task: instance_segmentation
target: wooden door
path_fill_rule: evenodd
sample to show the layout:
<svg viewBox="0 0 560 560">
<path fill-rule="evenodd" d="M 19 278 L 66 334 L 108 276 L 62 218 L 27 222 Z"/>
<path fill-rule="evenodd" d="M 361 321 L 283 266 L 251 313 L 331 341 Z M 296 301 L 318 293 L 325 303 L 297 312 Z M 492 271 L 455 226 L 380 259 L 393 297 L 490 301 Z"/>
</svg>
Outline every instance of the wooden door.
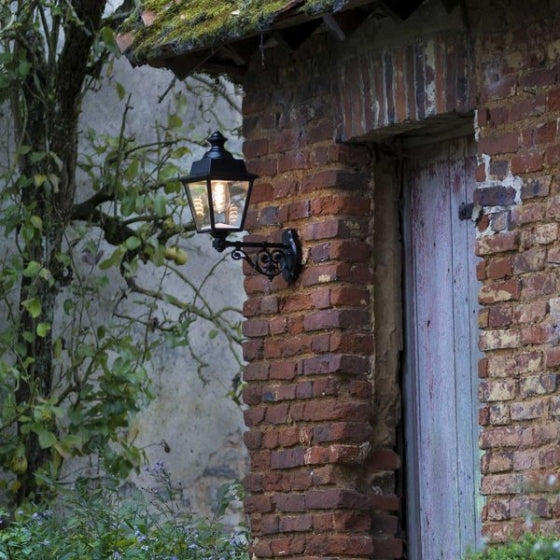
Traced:
<svg viewBox="0 0 560 560">
<path fill-rule="evenodd" d="M 477 378 L 477 290 L 474 249 L 475 229 L 472 221 L 459 219 L 459 206 L 472 200 L 475 183 L 474 139 L 460 138 L 412 150 L 405 159 L 403 174 L 404 181 L 405 215 L 406 338 L 407 342 L 404 378 L 404 401 L 407 480 L 407 529 L 410 560 L 458 560 L 469 547 L 477 546 L 480 530 L 477 492 L 479 485 Z"/>
</svg>

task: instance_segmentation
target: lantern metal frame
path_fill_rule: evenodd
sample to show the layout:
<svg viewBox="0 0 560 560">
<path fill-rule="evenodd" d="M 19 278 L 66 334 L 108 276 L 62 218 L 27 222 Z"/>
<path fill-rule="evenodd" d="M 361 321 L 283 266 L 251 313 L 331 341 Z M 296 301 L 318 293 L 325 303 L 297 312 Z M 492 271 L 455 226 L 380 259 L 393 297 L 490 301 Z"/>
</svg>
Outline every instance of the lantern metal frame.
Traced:
<svg viewBox="0 0 560 560">
<path fill-rule="evenodd" d="M 258 176 L 247 171 L 244 160 L 234 158 L 224 147 L 226 139 L 218 130 L 207 139 L 211 147 L 200 160 L 193 162 L 189 175 L 180 178 L 185 190 L 197 232 L 210 234 L 213 238 L 213 247 L 220 253 L 229 248 L 233 249 L 230 256 L 235 260 L 244 260 L 257 272 L 266 276 L 271 280 L 281 274 L 287 282 L 293 282 L 300 273 L 302 252 L 297 233 L 293 228 L 282 231 L 281 243 L 229 241 L 227 237 L 229 233 L 243 232 L 254 181 Z M 230 202 L 235 196 L 236 201 L 242 208 Z M 223 216 L 220 222 L 216 219 L 218 215 Z M 196 187 L 198 195 L 192 194 Z"/>
</svg>

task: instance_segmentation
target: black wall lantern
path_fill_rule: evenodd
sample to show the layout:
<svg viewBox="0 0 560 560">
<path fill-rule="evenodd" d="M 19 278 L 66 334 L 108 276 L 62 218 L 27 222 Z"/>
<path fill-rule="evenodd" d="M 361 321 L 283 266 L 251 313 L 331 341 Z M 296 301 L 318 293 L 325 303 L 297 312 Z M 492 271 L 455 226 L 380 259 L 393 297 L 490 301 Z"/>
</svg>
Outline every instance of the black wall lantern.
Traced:
<svg viewBox="0 0 560 560">
<path fill-rule="evenodd" d="M 229 241 L 225 238 L 231 233 L 243 231 L 253 184 L 257 176 L 247 172 L 244 161 L 234 158 L 224 147 L 226 139 L 220 132 L 216 132 L 207 139 L 211 147 L 200 160 L 193 162 L 189 175 L 180 179 L 185 188 L 197 232 L 212 234 L 214 248 L 220 252 L 233 247 L 232 258 L 236 260 L 244 259 L 256 271 L 267 276 L 271 279 L 280 274 L 289 282 L 294 281 L 300 271 L 301 251 L 296 231 L 291 229 L 282 231 L 282 243 L 258 243 Z M 254 254 L 246 250 L 255 249 Z"/>
</svg>

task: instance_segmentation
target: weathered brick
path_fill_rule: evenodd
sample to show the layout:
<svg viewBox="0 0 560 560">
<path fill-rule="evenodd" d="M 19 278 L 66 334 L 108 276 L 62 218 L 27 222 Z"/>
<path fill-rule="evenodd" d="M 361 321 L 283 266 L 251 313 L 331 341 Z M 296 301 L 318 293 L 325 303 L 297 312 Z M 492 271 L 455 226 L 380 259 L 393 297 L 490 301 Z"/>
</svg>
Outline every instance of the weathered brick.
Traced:
<svg viewBox="0 0 560 560">
<path fill-rule="evenodd" d="M 510 348 L 514 348 L 519 346 L 521 338 L 520 336 L 520 332 L 514 329 L 496 329 L 482 332 L 479 338 L 479 346 L 482 351 Z"/>
<path fill-rule="evenodd" d="M 487 371 L 489 377 L 515 377 L 519 370 L 516 358 L 512 356 L 503 354 L 501 355 L 491 356 L 487 358 Z"/>
<path fill-rule="evenodd" d="M 513 452 L 493 451 L 488 451 L 482 457 L 481 466 L 482 474 L 507 472 L 511 471 L 513 467 Z"/>
<path fill-rule="evenodd" d="M 301 447 L 296 448 L 286 449 L 271 452 L 271 469 L 286 469 L 304 465 L 305 448 Z"/>
<path fill-rule="evenodd" d="M 520 396 L 523 398 L 528 398 L 534 396 L 547 394 L 555 392 L 558 384 L 558 374 L 540 374 L 542 375 L 528 377 L 520 379 L 519 384 Z"/>
<path fill-rule="evenodd" d="M 540 399 L 539 400 L 526 402 L 516 402 L 511 404 L 510 407 L 511 419 L 514 421 L 519 421 L 535 419 L 545 417 L 548 410 L 547 401 Z"/>
<path fill-rule="evenodd" d="M 551 516 L 551 505 L 547 499 L 543 498 L 537 498 L 537 499 L 519 496 L 512 499 L 510 507 L 511 511 L 511 517 L 517 517 L 525 519 L 529 516 L 535 516 L 543 518 L 547 518 Z"/>
<path fill-rule="evenodd" d="M 550 176 L 546 177 L 536 178 L 531 178 L 524 182 L 521 193 L 523 200 L 539 197 L 544 197 L 548 195 L 550 190 L 551 181 L 551 177 Z"/>
<path fill-rule="evenodd" d="M 480 381 L 479 390 L 479 399 L 486 402 L 510 400 L 515 398 L 517 390 L 517 383 L 515 379 L 510 379 L 506 378 L 504 379 L 498 379 L 492 380 L 488 379 Z"/>
<path fill-rule="evenodd" d="M 482 256 L 500 252 L 512 251 L 518 248 L 519 241 L 518 240 L 518 236 L 516 232 L 507 232 L 483 237 L 476 240 L 476 254 Z"/>
<path fill-rule="evenodd" d="M 479 295 L 479 303 L 484 305 L 489 304 L 519 299 L 521 288 L 521 282 L 516 279 L 510 279 L 510 280 L 499 282 L 486 283 L 480 288 Z"/>
<path fill-rule="evenodd" d="M 306 331 L 311 331 L 323 329 L 340 328 L 347 328 L 365 325 L 369 324 L 370 316 L 367 310 L 326 309 L 307 314 L 304 320 L 304 327 Z"/>
<path fill-rule="evenodd" d="M 267 335 L 269 331 L 268 328 L 268 321 L 264 320 L 254 319 L 248 319 L 243 324 L 243 334 L 248 337 L 261 337 Z"/>
<path fill-rule="evenodd" d="M 540 224 L 536 225 L 529 231 L 526 230 L 522 232 L 520 244 L 522 248 L 527 249 L 532 247 L 535 245 L 546 245 L 552 243 L 558 239 L 558 224 Z"/>
<path fill-rule="evenodd" d="M 313 428 L 313 443 L 322 443 L 340 441 L 346 441 L 361 442 L 366 441 L 371 434 L 371 427 L 366 424 L 350 422 L 332 422 L 327 424 L 321 425 Z"/>
<path fill-rule="evenodd" d="M 516 494 L 522 491 L 524 479 L 521 475 L 513 473 L 509 473 L 507 474 L 493 474 L 484 476 L 482 480 L 481 493 L 485 495 Z"/>
<path fill-rule="evenodd" d="M 552 343 L 556 343 L 559 339 L 560 333 L 555 325 L 545 324 L 539 324 L 537 325 L 533 325 L 521 328 L 521 344 L 526 345 Z"/>
<path fill-rule="evenodd" d="M 318 509 L 345 509 L 364 510 L 368 508 L 370 502 L 370 498 L 364 494 L 356 491 L 337 488 L 323 490 L 313 490 L 306 493 L 305 498 L 306 507 L 311 510 Z"/>
<path fill-rule="evenodd" d="M 524 298 L 531 299 L 544 295 L 551 295 L 556 293 L 557 278 L 555 273 L 545 272 L 541 272 L 526 277 L 522 279 L 522 288 L 521 293 Z"/>
<path fill-rule="evenodd" d="M 258 494 L 260 495 L 253 495 L 245 497 L 244 503 L 245 511 L 248 513 L 258 512 L 259 513 L 267 513 L 272 511 L 273 507 L 272 502 L 270 496 L 266 495 Z"/>
<path fill-rule="evenodd" d="M 486 270 L 486 274 L 489 279 L 494 280 L 504 279 L 510 277 L 513 271 L 512 260 L 510 256 L 506 257 L 494 257 L 489 259 L 487 265 Z"/>
<path fill-rule="evenodd" d="M 528 173 L 534 173 L 542 170 L 544 165 L 545 153 L 540 151 L 535 153 L 524 153 L 514 156 L 511 161 L 511 172 L 516 175 Z M 539 135 L 539 140 L 542 140 Z"/>
<path fill-rule="evenodd" d="M 546 251 L 539 247 L 534 247 L 517 254 L 513 258 L 513 264 L 514 274 L 518 274 L 542 270 L 544 268 L 546 259 Z"/>
<path fill-rule="evenodd" d="M 509 206 L 514 204 L 516 199 L 516 191 L 512 187 L 504 186 L 493 186 L 489 187 L 478 188 L 475 190 L 473 200 L 475 204 L 482 206 Z"/>
<path fill-rule="evenodd" d="M 486 136 L 480 139 L 479 144 L 479 152 L 491 155 L 505 153 L 511 153 L 516 152 L 519 146 L 519 136 L 517 132 L 510 132 L 508 133 L 504 133 L 492 136 Z"/>
<path fill-rule="evenodd" d="M 551 368 L 560 366 L 560 347 L 556 346 L 551 348 L 547 349 L 546 354 L 546 366 Z"/>
<path fill-rule="evenodd" d="M 278 531 L 282 533 L 285 533 L 309 531 L 313 528 L 313 516 L 308 514 L 304 514 L 306 515 L 290 516 L 282 515 L 279 520 Z"/>
<path fill-rule="evenodd" d="M 525 304 L 519 304 L 514 308 L 513 313 L 515 320 L 519 323 L 534 323 L 543 320 L 547 312 L 547 304 L 543 301 L 534 302 Z"/>
<path fill-rule="evenodd" d="M 510 410 L 509 405 L 505 404 L 496 404 L 489 407 L 489 421 L 491 425 L 507 425 L 511 423 Z"/>
<path fill-rule="evenodd" d="M 305 498 L 303 494 L 291 493 L 287 493 L 274 496 L 272 500 L 275 506 L 277 511 L 289 513 L 292 512 L 304 512 L 306 508 L 305 505 Z"/>
<path fill-rule="evenodd" d="M 398 559 L 403 557 L 403 543 L 402 539 L 389 537 L 390 538 L 374 538 L 373 541 L 374 550 L 373 554 L 373 558 L 381 560 L 382 559 Z"/>
<path fill-rule="evenodd" d="M 348 170 L 334 169 L 330 169 L 308 174 L 302 182 L 301 190 L 305 193 L 314 192 L 325 189 L 338 188 L 336 189 L 356 188 L 363 187 L 369 183 L 369 178 L 365 172 L 355 172 Z"/>
<path fill-rule="evenodd" d="M 296 370 L 297 364 L 294 362 L 287 361 L 283 360 L 285 361 L 273 362 L 269 365 L 270 379 L 283 380 L 289 380 L 293 379 L 296 375 Z"/>
<path fill-rule="evenodd" d="M 243 150 L 244 156 L 248 159 L 254 158 L 268 154 L 269 142 L 268 138 L 259 138 L 245 141 L 243 145 Z"/>
<path fill-rule="evenodd" d="M 367 373 L 370 368 L 370 361 L 368 357 L 362 356 L 338 354 L 322 354 L 311 358 L 307 358 L 303 360 L 303 371 L 305 375 L 314 375 L 331 373 L 338 373 L 352 375 Z"/>
<path fill-rule="evenodd" d="M 289 403 L 280 403 L 278 404 L 269 404 L 266 408 L 266 419 L 267 423 L 274 424 L 283 424 L 287 422 L 288 417 Z"/>
<path fill-rule="evenodd" d="M 517 355 L 517 360 L 518 372 L 521 374 L 526 374 L 535 373 L 541 370 L 543 366 L 544 360 L 542 352 L 538 351 L 531 351 L 529 352 L 522 352 Z"/>
<path fill-rule="evenodd" d="M 499 500 L 493 499 L 488 503 L 487 510 L 487 516 L 489 520 L 502 520 L 510 518 L 510 514 L 509 509 L 510 509 L 508 500 Z"/>
<path fill-rule="evenodd" d="M 523 205 L 517 206 L 511 210 L 511 219 L 512 225 L 519 226 L 540 221 L 545 217 L 545 206 L 540 203 L 524 203 Z"/>
</svg>

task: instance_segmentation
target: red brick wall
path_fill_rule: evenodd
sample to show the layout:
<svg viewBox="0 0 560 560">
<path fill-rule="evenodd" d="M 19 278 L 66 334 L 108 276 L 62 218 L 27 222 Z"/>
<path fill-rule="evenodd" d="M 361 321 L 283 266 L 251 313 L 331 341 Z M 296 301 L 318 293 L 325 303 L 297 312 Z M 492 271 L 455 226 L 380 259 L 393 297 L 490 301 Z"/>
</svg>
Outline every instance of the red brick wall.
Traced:
<svg viewBox="0 0 560 560">
<path fill-rule="evenodd" d="M 481 407 L 482 491 L 487 500 L 483 513 L 484 533 L 491 542 L 501 541 L 528 530 L 527 518 L 534 516 L 532 528 L 556 533 L 560 530 L 558 486 L 554 481 L 560 465 L 559 429 L 558 352 L 560 311 L 558 255 L 560 250 L 558 227 L 560 191 L 557 178 L 560 164 L 557 120 L 560 116 L 560 24 L 558 6 L 549 11 L 548 2 L 516 1 L 507 4 L 470 2 L 470 15 L 475 38 L 476 72 L 480 95 L 478 115 L 479 138 L 478 203 L 485 208 L 478 226 L 477 254 L 482 258 L 477 273 L 481 281 L 480 344 L 486 355 L 479 366 Z"/>
<path fill-rule="evenodd" d="M 266 278 L 249 274 L 245 283 L 249 298 L 245 306 L 245 358 L 250 362 L 245 372 L 248 431 L 245 440 L 251 456 L 251 472 L 246 479 L 246 509 L 251 519 L 254 553 L 259 557 L 358 557 L 399 558 L 402 545 L 395 537 L 397 521 L 388 514 L 398 508 L 395 494 L 371 496 L 364 481 L 364 470 L 376 465 L 384 469 L 395 469 L 399 460 L 390 449 L 371 450 L 373 325 L 370 311 L 372 278 L 371 241 L 372 196 L 369 149 L 334 143 L 330 71 L 312 61 L 312 55 L 327 59 L 327 45 L 320 39 L 303 48 L 296 64 L 283 53 L 266 52 L 266 69 L 258 67 L 245 86 L 244 120 L 245 152 L 251 170 L 261 175 L 256 186 L 257 200 L 248 228 L 257 235 L 277 235 L 281 228 L 296 228 L 304 248 L 304 270 L 294 285 L 287 286 L 281 278 L 269 283 Z M 372 530 L 371 511 L 377 512 L 375 534 Z"/>
<path fill-rule="evenodd" d="M 247 425 L 246 442 L 251 459 L 246 508 L 251 520 L 254 553 L 260 558 L 280 557 L 317 558 L 334 557 L 392 559 L 403 555 L 402 522 L 397 516 L 401 503 L 393 482 L 374 494 L 366 482 L 374 471 L 395 473 L 401 462 L 392 445 L 377 446 L 373 435 L 378 427 L 396 432 L 398 416 L 379 418 L 374 409 L 376 378 L 374 352 L 372 239 L 373 219 L 372 151 L 365 145 L 338 144 L 337 139 L 377 139 L 414 128 L 419 120 L 478 107 L 476 123 L 479 146 L 478 189 L 474 201 L 481 209 L 478 231 L 481 348 L 486 356 L 479 364 L 482 492 L 487 502 L 482 513 L 485 536 L 493 543 L 526 530 L 527 514 L 536 515 L 533 526 L 546 531 L 560 531 L 560 504 L 556 484 L 549 484 L 560 465 L 559 429 L 560 401 L 557 379 L 560 363 L 559 230 L 560 203 L 558 122 L 560 111 L 560 6 L 538 0 L 467 0 L 467 34 L 438 31 L 424 42 L 415 37 L 381 51 L 367 51 L 368 30 L 363 31 L 359 42 L 337 45 L 324 34 L 311 38 L 292 56 L 279 48 L 264 50 L 264 67 L 259 56 L 245 82 L 244 117 L 245 153 L 250 170 L 259 175 L 249 227 L 255 237 L 278 238 L 282 228 L 296 228 L 304 248 L 304 273 L 289 287 L 280 278 L 270 282 L 246 269 L 245 336 Z"/>
</svg>

